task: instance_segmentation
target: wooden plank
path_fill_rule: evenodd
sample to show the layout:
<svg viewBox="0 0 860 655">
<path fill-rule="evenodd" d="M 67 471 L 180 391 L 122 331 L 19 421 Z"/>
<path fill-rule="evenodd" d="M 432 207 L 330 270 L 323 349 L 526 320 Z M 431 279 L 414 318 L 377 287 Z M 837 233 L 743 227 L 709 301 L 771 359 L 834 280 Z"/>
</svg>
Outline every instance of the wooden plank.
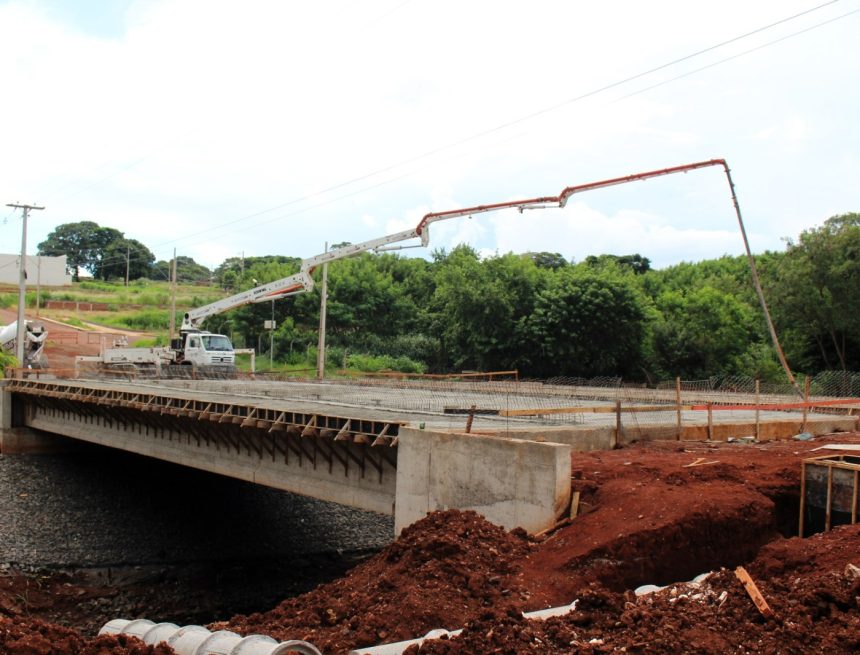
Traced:
<svg viewBox="0 0 860 655">
<path fill-rule="evenodd" d="M 580 491 L 574 491 L 572 494 L 571 506 L 570 509 L 569 518 L 572 520 L 576 518 L 578 514 L 579 510 L 580 497 L 581 493 Z"/>
<path fill-rule="evenodd" d="M 853 483 L 854 483 L 852 503 L 851 522 L 853 524 L 857 523 L 858 507 L 858 494 L 860 494 L 860 471 L 855 470 Z"/>
<path fill-rule="evenodd" d="M 767 618 L 773 618 L 774 614 L 755 583 L 744 567 L 740 566 L 735 569 L 735 575 L 741 582 L 754 603 L 761 614 Z"/>
<path fill-rule="evenodd" d="M 578 406 L 576 407 L 534 408 L 524 409 L 513 409 L 499 410 L 498 416 L 520 416 L 585 413 L 616 413 L 616 406 Z M 658 412 L 675 411 L 679 408 L 674 405 L 644 405 L 640 406 L 627 406 L 623 407 L 623 412 Z M 686 410 L 690 410 L 695 408 L 690 405 L 682 405 L 679 409 Z"/>
</svg>

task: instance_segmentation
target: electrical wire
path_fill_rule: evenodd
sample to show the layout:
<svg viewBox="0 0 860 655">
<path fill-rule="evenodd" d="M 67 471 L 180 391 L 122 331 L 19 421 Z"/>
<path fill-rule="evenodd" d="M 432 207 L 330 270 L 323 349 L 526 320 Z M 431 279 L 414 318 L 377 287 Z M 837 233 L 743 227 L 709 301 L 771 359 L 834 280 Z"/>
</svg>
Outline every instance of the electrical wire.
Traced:
<svg viewBox="0 0 860 655">
<path fill-rule="evenodd" d="M 841 0 L 831 0 L 731 38 L 675 59 L 660 65 L 588 91 L 563 101 L 498 125 L 398 162 L 352 178 L 317 191 L 242 217 L 212 226 L 208 230 L 195 233 L 157 244 L 156 248 L 174 243 L 206 233 L 213 229 L 218 229 L 246 221 L 271 212 L 288 207 L 354 184 L 474 141 L 494 133 L 553 112 L 565 107 L 682 63 L 810 14 L 836 3 Z M 844 18 L 856 12 L 849 13 L 759 47 L 749 50 L 747 54 L 811 30 Z M 626 96 L 626 98 L 666 84 L 673 80 L 668 80 Z M 701 68 L 703 70 L 731 60 L 744 55 L 740 54 Z M 681 79 L 692 74 L 691 72 L 673 79 Z M 295 214 L 291 213 L 278 218 L 277 221 Z M 361 190 L 377 188 L 378 184 Z M 266 221 L 251 226 L 272 222 Z"/>
<path fill-rule="evenodd" d="M 679 75 L 643 88 L 626 95 L 618 97 L 615 102 L 627 99 L 684 78 L 720 65 L 747 55 L 771 46 L 819 28 L 856 14 L 860 13 L 860 9 L 856 9 L 849 12 L 786 35 L 768 42 L 711 63 L 707 65 L 691 70 Z"/>
<path fill-rule="evenodd" d="M 193 233 L 157 244 L 156 249 L 205 234 L 211 235 L 213 230 L 224 228 L 309 200 L 427 158 L 494 133 L 547 114 L 569 105 L 658 72 L 773 28 L 837 3 L 840 0 L 832 0 L 800 12 L 641 72 L 624 78 L 507 122 L 412 157 L 275 206 L 210 227 L 203 231 Z M 763 49 L 843 19 L 860 12 L 858 9 L 792 33 L 742 52 L 619 97 L 614 102 L 632 97 Z M 249 227 L 255 227 L 277 221 L 324 206 L 397 181 L 415 173 L 411 171 L 313 205 L 255 223 Z M 142 161 L 144 157 L 114 172 L 105 178 L 87 187 L 91 187 Z M 126 259 L 116 258 L 115 263 Z"/>
</svg>

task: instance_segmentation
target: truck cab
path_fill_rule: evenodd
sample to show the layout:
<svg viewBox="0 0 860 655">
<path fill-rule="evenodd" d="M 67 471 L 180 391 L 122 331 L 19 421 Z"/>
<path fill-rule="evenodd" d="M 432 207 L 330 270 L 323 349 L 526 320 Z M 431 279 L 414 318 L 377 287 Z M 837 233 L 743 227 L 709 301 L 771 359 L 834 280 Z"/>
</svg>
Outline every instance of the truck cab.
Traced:
<svg viewBox="0 0 860 655">
<path fill-rule="evenodd" d="M 173 348 L 177 351 L 177 363 L 192 365 L 196 367 L 212 367 L 230 369 L 235 368 L 235 354 L 233 346 L 229 338 L 223 335 L 194 330 L 182 331 L 179 339 L 174 340 Z"/>
</svg>

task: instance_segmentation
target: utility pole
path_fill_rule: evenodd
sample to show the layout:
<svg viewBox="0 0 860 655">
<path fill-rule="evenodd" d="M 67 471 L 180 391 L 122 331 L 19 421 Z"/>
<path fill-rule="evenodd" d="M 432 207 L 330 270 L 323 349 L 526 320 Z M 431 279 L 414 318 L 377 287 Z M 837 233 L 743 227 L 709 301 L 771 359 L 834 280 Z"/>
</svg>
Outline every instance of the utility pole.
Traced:
<svg viewBox="0 0 860 655">
<path fill-rule="evenodd" d="M 274 369 L 273 368 L 273 362 L 274 344 L 273 337 L 275 326 L 275 301 L 273 298 L 272 302 L 272 306 L 270 334 L 270 370 Z"/>
<path fill-rule="evenodd" d="M 126 268 L 125 285 L 127 288 L 129 285 L 129 279 L 130 257 L 130 248 L 127 244 Z"/>
<path fill-rule="evenodd" d="M 41 276 L 41 255 L 37 255 L 37 283 L 36 306 L 36 317 L 39 318 L 40 314 L 40 298 Z"/>
<path fill-rule="evenodd" d="M 26 329 L 24 314 L 26 287 L 26 246 L 27 224 L 28 214 L 30 210 L 43 210 L 45 207 L 32 205 L 24 205 L 16 203 L 11 203 L 6 205 L 13 208 L 21 209 L 23 221 L 22 230 L 22 242 L 19 275 L 19 292 L 16 339 L 16 356 L 19 361 L 19 366 L 24 367 L 24 344 Z"/>
<path fill-rule="evenodd" d="M 326 320 L 327 294 L 327 278 L 328 262 L 326 261 L 323 265 L 321 293 L 320 321 L 319 328 L 318 346 L 317 369 L 317 377 L 320 381 L 324 378 L 325 370 L 325 342 Z M 328 252 L 328 244 L 326 241 L 325 246 L 325 252 Z"/>
<path fill-rule="evenodd" d="M 172 293 L 171 308 L 169 325 L 170 333 L 170 341 L 172 341 L 174 337 L 175 327 L 176 301 L 176 279 L 177 273 L 176 250 L 174 247 L 171 275 L 171 285 Z"/>
</svg>

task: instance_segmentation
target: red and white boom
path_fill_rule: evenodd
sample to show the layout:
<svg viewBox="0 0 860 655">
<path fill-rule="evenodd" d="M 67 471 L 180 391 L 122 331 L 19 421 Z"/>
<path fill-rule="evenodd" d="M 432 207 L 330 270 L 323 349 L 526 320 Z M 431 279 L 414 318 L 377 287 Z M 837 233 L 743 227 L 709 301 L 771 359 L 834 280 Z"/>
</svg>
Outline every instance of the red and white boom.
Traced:
<svg viewBox="0 0 860 655">
<path fill-rule="evenodd" d="M 312 290 L 314 285 L 312 274 L 315 268 L 324 263 L 349 257 L 370 251 L 376 252 L 407 247 L 429 246 L 429 227 L 432 223 L 462 217 L 514 208 L 520 211 L 527 209 L 564 208 L 572 195 L 597 189 L 715 166 L 722 167 L 726 175 L 756 290 L 780 361 L 790 380 L 794 385 L 794 380 L 781 348 L 766 304 L 750 249 L 728 164 L 723 158 L 703 161 L 578 185 L 568 186 L 556 196 L 548 196 L 483 205 L 426 214 L 415 228 L 368 241 L 335 249 L 303 260 L 298 273 L 239 293 L 227 298 L 187 312 L 182 325 L 183 330 L 196 329 L 203 319 L 246 304 L 272 300 Z M 421 242 L 412 246 L 393 245 L 418 238 Z"/>
</svg>

